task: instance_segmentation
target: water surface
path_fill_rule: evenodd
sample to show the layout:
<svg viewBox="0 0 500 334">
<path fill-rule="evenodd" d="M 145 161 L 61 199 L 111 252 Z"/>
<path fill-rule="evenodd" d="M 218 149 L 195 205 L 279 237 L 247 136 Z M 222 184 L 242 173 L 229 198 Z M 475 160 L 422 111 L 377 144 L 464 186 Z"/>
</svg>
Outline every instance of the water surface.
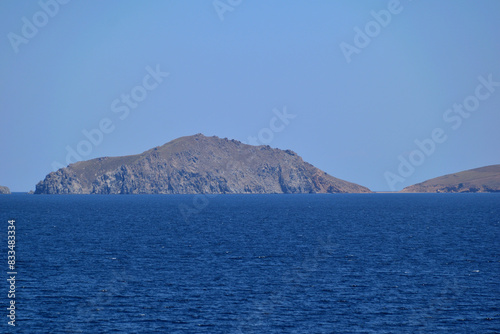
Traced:
<svg viewBox="0 0 500 334">
<path fill-rule="evenodd" d="M 17 318 L 15 331 L 21 333 L 396 333 L 494 333 L 500 331 L 500 194 L 361 194 L 331 195 L 226 195 L 212 196 L 166 195 L 57 195 L 53 196 L 15 194 L 0 197 L 1 219 L 6 243 L 7 220 L 15 217 L 17 230 Z M 1 328 L 9 329 L 4 313 Z M 8 301 L 4 292 L 0 301 L 6 306 Z"/>
</svg>

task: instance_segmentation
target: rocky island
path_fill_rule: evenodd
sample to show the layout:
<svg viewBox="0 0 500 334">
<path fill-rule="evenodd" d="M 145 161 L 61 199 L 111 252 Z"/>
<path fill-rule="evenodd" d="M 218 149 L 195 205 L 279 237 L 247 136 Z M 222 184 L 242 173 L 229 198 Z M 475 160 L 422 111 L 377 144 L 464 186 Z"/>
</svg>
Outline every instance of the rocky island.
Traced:
<svg viewBox="0 0 500 334">
<path fill-rule="evenodd" d="M 10 189 L 8 187 L 4 186 L 0 186 L 0 194 L 11 194 Z"/>
<path fill-rule="evenodd" d="M 411 193 L 430 193 L 428 192 L 436 193 L 481 192 L 500 192 L 500 165 L 493 165 L 489 166 L 473 169 L 457 173 L 450 174 L 435 178 L 405 188 L 400 192 Z"/>
<path fill-rule="evenodd" d="M 51 173 L 36 185 L 35 194 L 198 194 L 305 193 L 367 193 L 371 192 L 368 188 L 333 177 L 306 162 L 293 151 L 276 149 L 264 145 L 258 146 L 247 145 L 235 140 L 224 139 L 197 134 L 176 139 L 165 144 L 136 155 L 117 157 L 104 157 L 75 163 Z"/>
</svg>

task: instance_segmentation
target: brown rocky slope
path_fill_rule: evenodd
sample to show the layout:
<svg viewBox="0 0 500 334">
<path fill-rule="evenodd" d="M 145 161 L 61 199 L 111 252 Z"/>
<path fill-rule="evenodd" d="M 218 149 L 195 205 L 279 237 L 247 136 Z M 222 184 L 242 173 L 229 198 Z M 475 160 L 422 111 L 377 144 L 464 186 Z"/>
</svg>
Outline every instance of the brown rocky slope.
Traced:
<svg viewBox="0 0 500 334">
<path fill-rule="evenodd" d="M 293 151 L 276 149 L 266 146 L 255 146 L 247 145 L 235 140 L 222 139 L 215 136 L 207 137 L 201 134 L 192 136 L 182 137 L 137 155 L 118 157 L 107 157 L 78 162 L 49 174 L 37 184 L 35 194 L 153 194 L 244 193 L 366 193 L 371 192 L 368 188 L 333 177 L 304 161 Z"/>
<path fill-rule="evenodd" d="M 489 166 L 473 169 L 457 173 L 450 174 L 435 178 L 405 188 L 400 192 L 436 192 L 440 193 L 473 192 L 500 192 L 500 165 L 493 165 Z"/>
</svg>

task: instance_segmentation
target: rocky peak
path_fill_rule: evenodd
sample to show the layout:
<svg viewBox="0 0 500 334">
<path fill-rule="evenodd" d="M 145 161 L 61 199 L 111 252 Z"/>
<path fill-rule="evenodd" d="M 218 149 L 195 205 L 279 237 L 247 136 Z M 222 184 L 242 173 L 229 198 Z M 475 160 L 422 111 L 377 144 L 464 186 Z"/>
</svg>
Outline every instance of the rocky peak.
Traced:
<svg viewBox="0 0 500 334">
<path fill-rule="evenodd" d="M 236 140 L 222 139 L 216 136 L 208 137 L 201 134 L 191 136 L 181 137 L 137 155 L 118 157 L 105 157 L 75 163 L 50 174 L 36 185 L 36 194 L 149 194 L 153 193 L 170 194 L 223 193 L 326 193 L 371 192 L 367 188 L 335 178 L 305 162 L 294 152 L 290 150 L 285 151 L 267 146 L 254 146 L 244 144 Z"/>
</svg>

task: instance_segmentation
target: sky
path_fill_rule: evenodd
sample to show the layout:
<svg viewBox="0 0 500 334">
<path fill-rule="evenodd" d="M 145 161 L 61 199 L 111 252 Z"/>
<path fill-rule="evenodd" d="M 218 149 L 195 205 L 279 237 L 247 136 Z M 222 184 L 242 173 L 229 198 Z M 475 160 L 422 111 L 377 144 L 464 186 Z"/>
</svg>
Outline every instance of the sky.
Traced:
<svg viewBox="0 0 500 334">
<path fill-rule="evenodd" d="M 75 161 L 99 157 L 136 154 L 183 136 L 199 133 L 295 151 L 306 161 L 336 177 L 360 184 L 376 191 L 396 190 L 444 174 L 500 163 L 500 0 L 467 1 L 446 0 L 336 1 L 257 0 L 85 1 L 52 0 L 30 1 L 2 0 L 0 8 L 0 183 L 15 192 L 29 191 L 50 172 Z"/>
</svg>

